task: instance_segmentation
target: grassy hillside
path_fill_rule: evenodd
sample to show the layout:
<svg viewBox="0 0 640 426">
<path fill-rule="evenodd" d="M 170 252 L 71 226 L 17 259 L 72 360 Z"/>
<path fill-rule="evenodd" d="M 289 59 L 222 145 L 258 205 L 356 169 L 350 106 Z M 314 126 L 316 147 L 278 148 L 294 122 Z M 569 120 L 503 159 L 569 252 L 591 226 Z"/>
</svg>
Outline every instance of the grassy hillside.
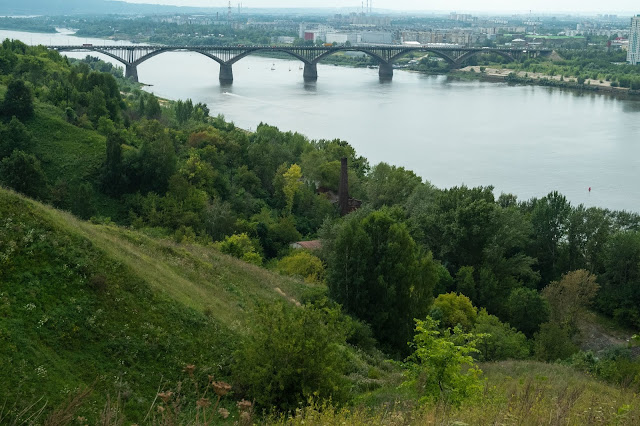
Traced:
<svg viewBox="0 0 640 426">
<path fill-rule="evenodd" d="M 315 406 L 311 406 L 299 411 L 294 418 L 274 418 L 268 423 L 282 425 L 366 425 L 373 424 L 398 425 L 532 425 L 640 425 L 640 399 L 635 392 L 600 382 L 569 367 L 529 361 L 506 361 L 481 364 L 486 380 L 484 393 L 475 401 L 468 401 L 460 407 L 452 407 L 445 404 L 418 404 L 413 400 L 399 393 L 398 388 L 379 390 L 370 395 L 366 404 L 354 409 L 328 410 Z M 373 400 L 384 396 L 386 403 L 380 400 L 375 403 L 376 409 L 370 410 Z M 389 399 L 389 393 L 394 394 L 399 398 Z"/>
<path fill-rule="evenodd" d="M 241 262 L 204 247 L 181 247 L 117 227 L 93 225 L 0 188 L 0 359 L 4 360 L 0 373 L 0 397 L 6 416 L 33 402 L 56 407 L 80 388 L 89 385 L 95 389 L 93 403 L 82 408 L 91 419 L 101 409 L 106 396 L 125 395 L 128 420 L 140 421 L 150 406 L 158 387 L 179 381 L 185 364 L 196 364 L 198 374 L 224 377 L 228 372 L 228 361 L 237 339 L 244 331 L 248 313 L 254 304 L 285 299 L 293 303 L 314 289 L 308 285 Z"/>
</svg>

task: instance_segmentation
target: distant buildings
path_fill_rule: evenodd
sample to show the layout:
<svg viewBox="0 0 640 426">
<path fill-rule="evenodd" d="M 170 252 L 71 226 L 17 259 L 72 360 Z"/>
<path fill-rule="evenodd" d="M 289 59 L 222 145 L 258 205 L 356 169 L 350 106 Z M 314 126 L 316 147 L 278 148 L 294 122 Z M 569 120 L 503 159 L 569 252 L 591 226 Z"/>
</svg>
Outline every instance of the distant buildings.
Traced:
<svg viewBox="0 0 640 426">
<path fill-rule="evenodd" d="M 630 64 L 635 65 L 640 64 L 640 14 L 631 19 L 631 26 L 629 38 L 629 45 L 628 49 L 627 60 Z"/>
</svg>

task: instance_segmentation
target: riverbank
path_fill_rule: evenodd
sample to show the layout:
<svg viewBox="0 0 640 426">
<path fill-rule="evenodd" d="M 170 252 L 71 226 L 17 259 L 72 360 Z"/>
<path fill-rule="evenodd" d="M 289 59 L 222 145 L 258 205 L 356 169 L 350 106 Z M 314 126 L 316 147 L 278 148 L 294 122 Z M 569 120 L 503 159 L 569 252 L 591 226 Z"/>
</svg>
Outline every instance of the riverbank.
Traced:
<svg viewBox="0 0 640 426">
<path fill-rule="evenodd" d="M 590 79 L 585 79 L 581 81 L 573 77 L 565 78 L 561 75 L 550 75 L 542 73 L 538 73 L 522 71 L 506 68 L 496 68 L 480 66 L 468 66 L 457 70 L 449 72 L 448 75 L 470 80 L 477 80 L 493 82 L 505 82 L 513 84 L 532 85 L 573 89 L 577 90 L 593 92 L 598 92 L 619 97 L 640 97 L 640 90 L 634 90 L 629 88 L 613 86 L 610 81 Z"/>
</svg>

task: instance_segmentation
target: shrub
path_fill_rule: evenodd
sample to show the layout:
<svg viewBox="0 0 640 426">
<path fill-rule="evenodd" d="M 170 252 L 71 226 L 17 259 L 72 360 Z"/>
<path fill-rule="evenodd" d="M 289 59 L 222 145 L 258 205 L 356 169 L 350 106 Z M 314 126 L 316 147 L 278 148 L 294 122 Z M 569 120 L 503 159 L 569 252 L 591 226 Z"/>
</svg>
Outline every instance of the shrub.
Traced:
<svg viewBox="0 0 640 426">
<path fill-rule="evenodd" d="M 258 265 L 262 265 L 262 258 L 259 253 L 257 253 L 254 243 L 245 232 L 241 234 L 235 234 L 228 237 L 223 241 L 219 243 L 219 249 L 224 253 L 251 263 Z"/>
<path fill-rule="evenodd" d="M 302 277 L 308 282 L 322 282 L 324 279 L 325 270 L 321 260 L 317 257 L 305 251 L 298 251 L 285 257 L 278 262 L 277 266 L 277 270 L 283 274 Z"/>
<path fill-rule="evenodd" d="M 434 301 L 430 316 L 439 321 L 443 328 L 452 328 L 459 326 L 466 331 L 470 331 L 473 327 L 475 323 L 478 309 L 474 307 L 470 299 L 462 294 L 449 293 L 439 295 Z"/>
<path fill-rule="evenodd" d="M 479 342 L 478 347 L 479 351 L 476 357 L 481 361 L 495 361 L 511 359 L 524 359 L 528 357 L 530 351 L 529 344 L 525 335 L 513 328 L 508 324 L 502 323 L 496 316 L 488 314 L 486 310 L 482 309 L 478 315 L 476 320 L 476 324 L 473 330 L 473 334 L 483 334 L 487 336 Z"/>
<path fill-rule="evenodd" d="M 466 333 L 457 325 L 452 333 L 449 329 L 442 333 L 438 329 L 438 322 L 428 316 L 425 321 L 416 320 L 416 334 L 414 338 L 415 351 L 408 359 L 408 374 L 411 379 L 404 384 L 416 386 L 423 400 L 432 401 L 442 401 L 454 405 L 459 405 L 462 401 L 477 395 L 482 391 L 483 385 L 480 376 L 483 372 L 475 366 L 471 354 L 479 352 L 476 348 L 478 341 L 484 337 Z M 462 366 L 469 366 L 466 370 Z"/>
<path fill-rule="evenodd" d="M 534 349 L 536 358 L 542 361 L 548 362 L 566 359 L 578 351 L 578 348 L 572 343 L 567 329 L 555 323 L 545 323 L 540 326 L 540 331 L 535 334 L 534 341 Z"/>
<path fill-rule="evenodd" d="M 319 309 L 310 304 L 301 309 L 282 303 L 261 307 L 256 312 L 250 332 L 235 355 L 235 362 L 232 369 L 235 382 L 244 393 L 261 407 L 267 409 L 289 410 L 297 408 L 311 396 L 315 396 L 321 400 L 331 400 L 337 404 L 347 400 L 345 373 L 346 365 L 343 353 L 347 335 L 347 328 L 338 309 L 326 308 Z"/>
</svg>

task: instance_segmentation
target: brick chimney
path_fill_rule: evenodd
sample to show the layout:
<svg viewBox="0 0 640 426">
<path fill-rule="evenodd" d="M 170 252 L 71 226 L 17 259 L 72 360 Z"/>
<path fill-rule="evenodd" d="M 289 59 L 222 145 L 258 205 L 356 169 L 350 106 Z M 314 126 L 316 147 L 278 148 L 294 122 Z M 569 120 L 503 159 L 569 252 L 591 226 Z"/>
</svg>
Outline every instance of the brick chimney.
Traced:
<svg viewBox="0 0 640 426">
<path fill-rule="evenodd" d="M 341 160 L 341 172 L 340 177 L 339 192 L 338 194 L 339 198 L 338 203 L 341 215 L 343 216 L 349 214 L 349 204 L 348 181 L 348 175 L 347 158 L 343 157 Z"/>
</svg>

